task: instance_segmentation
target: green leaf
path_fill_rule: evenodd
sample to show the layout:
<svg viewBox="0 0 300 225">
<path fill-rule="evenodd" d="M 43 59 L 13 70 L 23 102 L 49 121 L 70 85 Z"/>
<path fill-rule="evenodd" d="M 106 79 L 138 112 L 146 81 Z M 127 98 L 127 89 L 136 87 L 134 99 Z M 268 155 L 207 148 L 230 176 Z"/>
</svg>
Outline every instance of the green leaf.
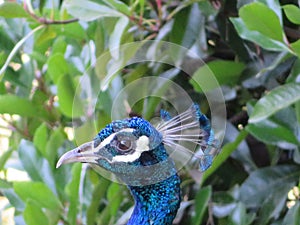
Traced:
<svg viewBox="0 0 300 225">
<path fill-rule="evenodd" d="M 194 73 L 190 82 L 193 86 L 195 90 L 200 92 L 203 91 L 199 86 L 197 81 L 202 80 L 203 80 L 207 81 L 207 77 L 209 77 L 213 76 L 217 79 L 218 83 L 217 82 L 213 82 L 211 83 L 207 82 L 206 86 L 206 90 L 213 89 L 219 86 L 220 85 L 235 85 L 245 67 L 244 63 L 229 61 L 221 60 L 217 60 L 207 63 L 206 65 L 201 67 Z"/>
<path fill-rule="evenodd" d="M 300 11 L 299 7 L 295 6 L 297 5 L 288 4 L 283 6 L 284 11 L 287 17 L 292 23 L 300 25 Z"/>
<path fill-rule="evenodd" d="M 35 44 L 37 45 L 41 45 L 50 40 L 54 39 L 57 35 L 57 33 L 56 33 L 54 28 L 51 26 L 47 26 L 38 33 L 37 34 L 35 37 L 36 37 Z"/>
<path fill-rule="evenodd" d="M 4 152 L 1 152 L 0 159 L 0 171 L 1 171 L 3 170 L 5 165 L 7 161 L 10 157 L 12 154 L 14 150 L 13 148 L 9 150 Z"/>
<path fill-rule="evenodd" d="M 56 163 L 55 162 L 56 158 L 57 160 L 57 154 L 59 147 L 61 147 L 64 142 L 66 139 L 67 138 L 65 134 L 62 130 L 63 129 L 57 128 L 59 129 L 53 130 L 51 134 L 47 141 L 44 152 L 45 155 L 44 155 L 48 160 L 52 168 L 52 166 L 54 167 Z"/>
<path fill-rule="evenodd" d="M 66 1 L 65 2 L 65 7 L 69 13 L 75 17 L 85 21 L 90 21 L 103 17 L 118 17 L 123 15 L 119 12 L 115 10 L 104 5 L 98 4 L 94 2 L 86 0 L 85 1 L 77 0 L 68 0 Z"/>
<path fill-rule="evenodd" d="M 290 51 L 290 50 L 287 45 L 279 41 L 272 39 L 257 31 L 251 30 L 249 30 L 246 26 L 244 22 L 241 18 L 230 18 L 230 20 L 233 24 L 239 35 L 241 37 L 244 39 L 251 41 L 258 44 L 260 46 L 265 49 L 273 51 Z"/>
<path fill-rule="evenodd" d="M 228 159 L 233 151 L 235 151 L 242 141 L 247 137 L 248 133 L 246 130 L 242 130 L 233 142 L 225 144 L 222 148 L 220 152 L 215 158 L 212 165 L 209 169 L 204 172 L 201 183 L 204 183 L 206 179 L 214 173 L 222 164 L 224 162 Z"/>
<path fill-rule="evenodd" d="M 199 8 L 197 4 L 195 4 L 191 7 L 189 7 L 182 10 L 176 15 L 174 21 L 172 29 L 170 35 L 170 42 L 175 43 L 187 48 L 190 48 L 197 38 L 198 38 L 197 35 L 201 26 L 199 26 L 199 23 L 204 23 L 204 19 L 199 10 Z"/>
<path fill-rule="evenodd" d="M 109 208 L 110 214 L 112 217 L 116 216 L 117 213 L 119 208 L 122 201 L 122 195 L 120 195 L 120 185 L 117 183 L 111 183 L 111 184 L 108 189 L 107 194 L 107 199 L 109 202 Z"/>
<path fill-rule="evenodd" d="M 57 84 L 60 78 L 69 72 L 68 65 L 62 53 L 58 53 L 51 55 L 47 63 L 48 65 L 48 69 L 47 71 L 54 83 Z"/>
<path fill-rule="evenodd" d="M 58 199 L 49 188 L 47 185 L 41 182 L 30 182 L 24 181 L 26 182 L 15 182 L 13 185 L 15 192 L 19 195 L 21 199 L 25 202 L 29 200 L 33 200 L 39 207 L 44 208 L 46 208 L 55 211 L 62 209 L 62 205 Z"/>
<path fill-rule="evenodd" d="M 290 105 L 295 103 L 300 100 L 300 84 L 296 83 L 288 83 L 272 90 L 265 96 L 260 99 L 254 107 L 249 119 L 249 123 L 256 123 L 261 121 L 280 110 L 289 106 Z"/>
<path fill-rule="evenodd" d="M 66 52 L 67 44 L 64 36 L 58 36 L 60 37 L 56 38 L 52 46 L 52 55 L 57 54 L 57 53 L 64 54 Z"/>
<path fill-rule="evenodd" d="M 29 15 L 24 9 L 21 5 L 15 2 L 5 2 L 0 4 L 0 15 L 1 17 L 10 18 L 23 18 L 30 17 Z"/>
<path fill-rule="evenodd" d="M 57 87 L 58 97 L 59 107 L 62 113 L 70 118 L 82 116 L 84 111 L 80 98 L 76 96 L 76 88 L 74 83 L 70 75 L 64 75 L 58 80 Z"/>
<path fill-rule="evenodd" d="M 1 187 L 0 189 L 4 196 L 8 199 L 10 203 L 15 209 L 19 211 L 23 211 L 25 207 L 25 205 L 24 203 L 20 198 L 15 192 L 13 189 L 14 188 L 3 188 Z"/>
<path fill-rule="evenodd" d="M 45 156 L 46 146 L 48 139 L 48 129 L 46 124 L 44 123 L 42 123 L 36 130 L 34 134 L 33 142 L 37 149 Z"/>
<path fill-rule="evenodd" d="M 212 194 L 212 190 L 211 186 L 210 186 L 200 189 L 196 196 L 195 201 L 195 215 L 192 219 L 192 224 L 201 224 L 203 217 L 205 211 L 208 206 L 208 204 Z"/>
<path fill-rule="evenodd" d="M 288 127 L 283 125 L 272 119 L 265 119 L 265 120 L 255 123 L 249 124 L 246 126 L 246 130 L 250 133 L 256 138 L 262 142 L 274 145 L 278 145 L 282 147 L 283 148 L 292 148 L 298 145 L 299 144 L 297 139 L 293 131 Z"/>
<path fill-rule="evenodd" d="M 18 42 L 11 51 L 4 64 L 0 70 L 0 81 L 1 81 L 8 66 L 11 61 L 22 45 L 36 32 L 44 27 L 42 24 L 31 31 L 19 41 Z"/>
<path fill-rule="evenodd" d="M 106 3 L 121 13 L 126 14 L 124 15 L 130 16 L 131 14 L 131 12 L 129 6 L 124 3 L 124 2 L 117 0 L 104 0 L 105 4 Z"/>
<path fill-rule="evenodd" d="M 129 22 L 129 20 L 127 17 L 123 16 L 121 17 L 120 17 L 115 25 L 114 29 L 109 39 L 109 49 L 112 57 L 116 60 L 119 58 L 119 49 L 122 37 L 123 34 Z"/>
<path fill-rule="evenodd" d="M 231 223 L 235 225 L 246 225 L 246 208 L 244 204 L 240 202 L 239 202 L 234 209 L 230 217 Z"/>
<path fill-rule="evenodd" d="M 283 40 L 283 31 L 278 17 L 275 12 L 264 4 L 257 2 L 253 2 L 255 3 L 248 4 L 244 6 L 239 10 L 239 14 L 242 19 L 249 30 L 254 30 L 272 39 L 282 42 Z"/>
<path fill-rule="evenodd" d="M 18 97 L 19 96 L 7 94 L 5 95 L 1 95 L 0 98 L 0 103 L 1 107 L 0 108 L 0 112 L 1 114 L 6 113 L 13 115 L 11 114 L 16 114 L 25 117 L 35 117 L 46 118 L 50 115 L 48 113 L 42 106 L 36 105 L 27 99 Z"/>
<path fill-rule="evenodd" d="M 104 198 L 106 191 L 109 186 L 111 182 L 108 180 L 102 177 L 101 176 L 98 182 L 93 191 L 92 195 L 92 199 L 90 204 L 87 210 L 87 225 L 94 225 L 95 223 L 96 217 L 98 210 L 99 202 Z"/>
<path fill-rule="evenodd" d="M 287 197 L 288 192 L 295 184 L 298 180 L 300 175 L 300 169 L 298 166 L 288 165 L 281 165 L 277 166 L 266 167 L 255 171 L 250 174 L 250 175 L 242 185 L 240 190 L 241 196 L 240 195 L 241 200 L 245 203 L 247 207 L 260 207 L 263 202 L 268 198 L 275 198 L 279 201 L 281 196 Z"/>
<path fill-rule="evenodd" d="M 300 57 L 300 40 L 298 40 L 290 44 L 291 47 L 295 54 L 296 55 L 297 55 L 299 59 Z"/>
<path fill-rule="evenodd" d="M 41 224 L 45 225 L 49 224 L 48 218 L 47 217 L 39 206 L 34 202 L 29 200 L 26 204 L 25 211 L 24 209 L 23 216 L 25 221 L 27 225 L 41 225 Z"/>
<path fill-rule="evenodd" d="M 79 189 L 81 173 L 82 164 L 78 163 L 76 164 L 74 164 L 72 168 L 72 178 L 70 182 L 66 187 L 66 193 L 68 194 L 70 201 L 69 209 L 68 214 L 68 220 L 70 224 L 76 224 L 77 213 L 78 207 Z"/>
<path fill-rule="evenodd" d="M 283 223 L 284 224 L 293 225 L 297 225 L 299 224 L 300 212 L 300 205 L 299 201 L 296 201 L 295 205 L 290 208 L 284 218 Z"/>
<path fill-rule="evenodd" d="M 24 140 L 21 140 L 18 151 L 20 160 L 25 170 L 33 181 L 40 181 L 46 183 L 51 189 L 55 194 L 56 191 L 56 187 L 50 167 L 48 161 L 42 157 L 40 153 L 36 150 L 32 142 Z"/>
</svg>

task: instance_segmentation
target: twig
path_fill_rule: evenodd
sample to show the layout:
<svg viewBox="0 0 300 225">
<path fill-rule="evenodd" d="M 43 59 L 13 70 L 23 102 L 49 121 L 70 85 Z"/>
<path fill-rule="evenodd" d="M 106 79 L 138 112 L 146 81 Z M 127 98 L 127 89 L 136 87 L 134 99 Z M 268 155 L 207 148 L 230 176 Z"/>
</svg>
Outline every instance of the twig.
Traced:
<svg viewBox="0 0 300 225">
<path fill-rule="evenodd" d="M 74 18 L 66 20 L 54 20 L 41 17 L 37 16 L 33 11 L 31 8 L 31 6 L 28 6 L 28 2 L 27 4 L 25 0 L 24 5 L 24 10 L 35 20 L 39 23 L 41 24 L 48 25 L 52 25 L 67 24 L 76 22 L 80 19 L 77 18 Z"/>
</svg>

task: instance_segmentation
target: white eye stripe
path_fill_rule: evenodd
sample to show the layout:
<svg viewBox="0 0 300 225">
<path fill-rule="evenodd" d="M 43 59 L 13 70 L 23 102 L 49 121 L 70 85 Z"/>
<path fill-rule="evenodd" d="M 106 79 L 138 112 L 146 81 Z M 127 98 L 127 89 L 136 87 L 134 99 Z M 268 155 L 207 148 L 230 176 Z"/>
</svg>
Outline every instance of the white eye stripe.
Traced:
<svg viewBox="0 0 300 225">
<path fill-rule="evenodd" d="M 148 151 L 150 150 L 149 145 L 149 139 L 147 136 L 143 135 L 138 139 L 136 143 L 136 147 L 135 151 L 131 154 L 123 155 L 119 155 L 115 156 L 112 158 L 112 162 L 132 162 L 136 160 L 141 156 L 142 152 Z"/>
<path fill-rule="evenodd" d="M 125 128 L 121 130 L 116 133 L 113 133 L 103 140 L 95 149 L 96 151 L 109 144 L 110 144 L 110 143 L 117 134 L 123 132 L 127 132 L 131 133 L 135 130 L 132 128 Z"/>
</svg>

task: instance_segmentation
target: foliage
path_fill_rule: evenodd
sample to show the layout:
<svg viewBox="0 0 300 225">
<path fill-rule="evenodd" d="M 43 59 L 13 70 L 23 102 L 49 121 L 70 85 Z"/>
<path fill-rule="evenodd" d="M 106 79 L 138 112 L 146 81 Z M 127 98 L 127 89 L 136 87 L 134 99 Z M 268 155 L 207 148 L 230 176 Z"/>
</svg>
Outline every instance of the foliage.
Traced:
<svg viewBox="0 0 300 225">
<path fill-rule="evenodd" d="M 9 149 L 1 154 L 0 161 L 1 176 L 0 183 L 0 193 L 10 201 L 6 208 L 14 208 L 14 220 L 16 224 L 100 224 L 122 224 L 128 218 L 133 202 L 125 186 L 107 180 L 85 165 L 77 164 L 65 165 L 59 169 L 54 168 L 58 157 L 76 145 L 92 139 L 96 132 L 110 121 L 111 109 L 117 92 L 131 82 L 145 76 L 168 77 L 186 89 L 196 102 L 200 102 L 205 113 L 209 113 L 203 91 L 194 80 L 205 78 L 213 72 L 223 91 L 227 109 L 227 127 L 221 152 L 210 169 L 203 174 L 201 181 L 188 170 L 180 170 L 184 200 L 175 222 L 179 224 L 235 224 L 239 225 L 256 224 L 298 224 L 300 216 L 299 204 L 300 150 L 300 42 L 299 38 L 300 12 L 297 0 L 287 4 L 282 1 L 190 1 L 121 1 L 117 0 L 89 1 L 70 0 L 49 2 L 41 0 L 31 5 L 31 0 L 20 3 L 13 1 L 4 2 L 0 6 L 0 97 L 1 129 L 12 131 L 9 137 Z M 162 40 L 177 44 L 193 51 L 207 63 L 207 67 L 193 69 L 193 79 L 167 65 L 143 62 L 116 72 L 113 64 L 108 63 L 111 58 L 118 60 L 119 52 L 114 50 L 123 44 L 146 40 Z M 92 116 L 89 102 L 78 91 L 78 85 L 86 71 L 93 71 L 97 80 L 91 82 L 93 91 L 100 82 L 102 92 L 91 93 L 92 99 L 99 99 L 95 107 L 96 116 Z M 132 111 L 150 118 L 161 105 L 156 99 L 136 103 Z M 11 168 L 24 172 L 29 178 L 21 181 L 8 177 Z M 158 92 L 167 88 L 167 82 L 156 88 Z M 193 68 L 193 60 L 189 60 L 187 67 Z M 174 52 L 175 59 L 179 54 Z M 159 46 L 152 45 L 158 50 Z"/>
</svg>

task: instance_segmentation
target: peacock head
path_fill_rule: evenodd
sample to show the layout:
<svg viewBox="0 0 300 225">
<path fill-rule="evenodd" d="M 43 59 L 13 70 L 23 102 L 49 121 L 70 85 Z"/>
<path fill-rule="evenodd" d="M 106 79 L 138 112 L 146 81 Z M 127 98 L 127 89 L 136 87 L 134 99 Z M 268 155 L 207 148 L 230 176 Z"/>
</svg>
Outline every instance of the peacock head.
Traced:
<svg viewBox="0 0 300 225">
<path fill-rule="evenodd" d="M 200 167 L 207 169 L 212 162 L 212 158 L 214 154 L 213 148 L 214 135 L 211 129 L 209 121 L 201 112 L 198 105 L 194 105 L 186 111 L 172 118 L 167 111 L 161 111 L 161 123 L 154 127 L 151 123 L 144 119 L 139 117 L 135 117 L 113 121 L 100 131 L 93 141 L 85 143 L 61 156 L 57 164 L 58 167 L 65 163 L 78 162 L 89 163 L 100 167 L 114 174 L 121 180 L 129 185 L 137 186 L 146 185 L 159 182 L 177 173 L 173 160 L 169 156 L 165 146 L 168 146 L 174 149 L 176 148 L 180 151 L 191 152 L 177 142 L 180 140 L 191 142 L 200 147 L 201 151 L 200 157 Z M 195 130 L 190 134 L 185 133 L 185 130 Z"/>
</svg>

